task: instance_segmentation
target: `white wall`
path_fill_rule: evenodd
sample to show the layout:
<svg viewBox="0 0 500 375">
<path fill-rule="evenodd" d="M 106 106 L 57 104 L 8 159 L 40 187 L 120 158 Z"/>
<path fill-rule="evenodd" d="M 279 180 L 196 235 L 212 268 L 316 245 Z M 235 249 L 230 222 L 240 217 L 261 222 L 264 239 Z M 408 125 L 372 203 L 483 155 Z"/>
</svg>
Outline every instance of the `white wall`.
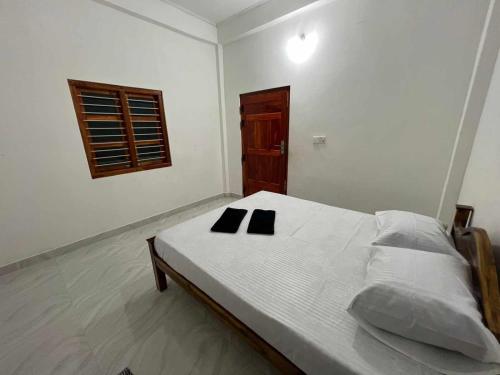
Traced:
<svg viewBox="0 0 500 375">
<path fill-rule="evenodd" d="M 442 194 L 438 215 L 440 219 L 451 224 L 454 217 L 455 207 L 460 195 L 460 191 L 477 130 L 484 107 L 500 46 L 500 1 L 491 0 L 482 36 L 478 48 L 477 58 L 470 82 L 469 88 L 455 140 L 455 145 L 451 155 L 449 168 Z"/>
<path fill-rule="evenodd" d="M 477 133 L 461 191 L 459 202 L 464 204 L 475 206 L 475 212 L 472 225 L 485 228 L 488 232 L 493 245 L 500 246 L 500 55 L 497 61 L 495 71 Z"/>
<path fill-rule="evenodd" d="M 0 0 L 0 114 L 0 266 L 211 196 L 222 193 L 221 143 L 216 62 L 216 47 L 133 17 L 91 0 Z M 90 175 L 67 83 L 68 78 L 95 81 L 163 90 L 172 153 L 173 167 L 93 180 Z"/>
<path fill-rule="evenodd" d="M 166 27 L 208 42 L 216 44 L 218 42 L 217 29 L 214 25 L 195 16 L 191 15 L 175 6 L 163 0 L 93 0 L 99 3 L 117 8 L 125 12 L 133 15 L 153 22 Z"/>
<path fill-rule="evenodd" d="M 315 3 L 320 3 L 333 0 L 269 0 L 248 9 L 217 24 L 219 42 L 223 44 L 236 40 L 246 35 L 254 33 L 267 25 L 276 23 L 289 17 L 296 12 Z"/>
<path fill-rule="evenodd" d="M 489 4 L 487 0 L 424 1 L 404 0 L 338 0 L 303 13 L 276 26 L 224 46 L 225 89 L 227 116 L 230 190 L 241 194 L 240 136 L 238 108 L 239 93 L 291 84 L 291 110 L 288 194 L 366 212 L 394 208 L 410 210 L 436 216 L 483 27 Z M 319 43 L 313 58 L 300 66 L 288 61 L 285 49 L 288 39 L 300 33 L 314 31 L 318 33 Z M 312 135 L 327 135 L 327 144 L 323 147 L 313 147 Z"/>
</svg>

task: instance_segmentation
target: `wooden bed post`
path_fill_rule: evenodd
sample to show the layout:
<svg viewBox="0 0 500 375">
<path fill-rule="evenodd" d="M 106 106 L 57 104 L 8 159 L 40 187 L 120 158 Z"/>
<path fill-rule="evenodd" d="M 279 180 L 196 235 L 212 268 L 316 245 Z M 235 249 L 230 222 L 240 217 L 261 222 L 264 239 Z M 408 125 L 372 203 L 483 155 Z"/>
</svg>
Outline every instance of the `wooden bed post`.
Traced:
<svg viewBox="0 0 500 375">
<path fill-rule="evenodd" d="M 155 259 L 157 256 L 154 244 L 155 237 L 154 237 L 147 240 L 149 247 L 150 254 L 154 273 L 156 285 L 157 289 L 161 292 L 167 289 L 167 282 L 165 273 L 157 266 Z"/>
</svg>

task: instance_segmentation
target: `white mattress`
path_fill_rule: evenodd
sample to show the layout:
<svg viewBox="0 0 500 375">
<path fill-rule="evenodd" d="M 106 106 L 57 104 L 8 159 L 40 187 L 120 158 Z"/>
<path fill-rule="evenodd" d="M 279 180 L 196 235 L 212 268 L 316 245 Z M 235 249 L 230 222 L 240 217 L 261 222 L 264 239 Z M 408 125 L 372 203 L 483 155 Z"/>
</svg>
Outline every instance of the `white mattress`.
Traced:
<svg viewBox="0 0 500 375">
<path fill-rule="evenodd" d="M 434 374 L 438 371 L 454 374 L 500 374 L 499 368 L 474 361 L 455 353 L 418 343 L 375 329 L 369 335 L 346 311 L 349 301 L 362 285 L 368 256 L 368 246 L 376 234 L 376 225 L 374 216 L 271 193 L 261 192 L 229 205 L 235 208 L 244 208 L 250 210 L 235 235 L 209 232 L 211 227 L 224 211 L 223 207 L 161 232 L 156 238 L 155 245 L 158 253 L 166 262 L 257 333 L 308 374 Z M 246 230 L 252 211 L 256 208 L 276 210 L 275 236 L 247 235 Z"/>
</svg>

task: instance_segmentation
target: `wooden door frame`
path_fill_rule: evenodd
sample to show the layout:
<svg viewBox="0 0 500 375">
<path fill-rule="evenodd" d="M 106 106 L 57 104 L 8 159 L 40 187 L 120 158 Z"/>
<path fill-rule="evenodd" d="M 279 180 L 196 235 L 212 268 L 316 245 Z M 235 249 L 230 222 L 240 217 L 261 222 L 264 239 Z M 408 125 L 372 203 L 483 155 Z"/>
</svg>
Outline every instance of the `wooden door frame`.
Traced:
<svg viewBox="0 0 500 375">
<path fill-rule="evenodd" d="M 289 137 L 289 128 L 290 106 L 290 99 L 291 85 L 256 91 L 245 93 L 239 95 L 240 99 L 240 105 L 239 109 L 240 115 L 240 132 L 241 152 L 242 174 L 242 190 L 244 195 L 245 172 L 245 168 L 243 166 L 243 155 L 244 149 L 242 129 L 243 125 L 243 120 L 242 116 L 243 114 L 241 102 L 242 97 L 251 95 L 260 94 L 271 93 L 277 91 L 286 91 L 287 95 L 285 101 L 285 110 L 283 123 L 285 126 L 284 138 L 285 146 L 285 152 L 284 156 L 285 160 L 284 179 L 284 194 L 287 195 L 288 183 L 288 171 Z"/>
</svg>

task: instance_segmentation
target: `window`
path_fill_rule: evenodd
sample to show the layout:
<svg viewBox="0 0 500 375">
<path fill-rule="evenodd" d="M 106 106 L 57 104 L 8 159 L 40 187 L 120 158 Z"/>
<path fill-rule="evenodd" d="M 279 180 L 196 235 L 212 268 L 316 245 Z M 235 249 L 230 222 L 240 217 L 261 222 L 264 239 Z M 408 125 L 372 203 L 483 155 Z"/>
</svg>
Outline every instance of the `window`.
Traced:
<svg viewBox="0 0 500 375">
<path fill-rule="evenodd" d="M 97 178 L 138 171 L 172 166 L 171 161 L 164 108 L 161 91 L 135 88 L 80 81 L 68 80 L 92 178 Z"/>
</svg>

